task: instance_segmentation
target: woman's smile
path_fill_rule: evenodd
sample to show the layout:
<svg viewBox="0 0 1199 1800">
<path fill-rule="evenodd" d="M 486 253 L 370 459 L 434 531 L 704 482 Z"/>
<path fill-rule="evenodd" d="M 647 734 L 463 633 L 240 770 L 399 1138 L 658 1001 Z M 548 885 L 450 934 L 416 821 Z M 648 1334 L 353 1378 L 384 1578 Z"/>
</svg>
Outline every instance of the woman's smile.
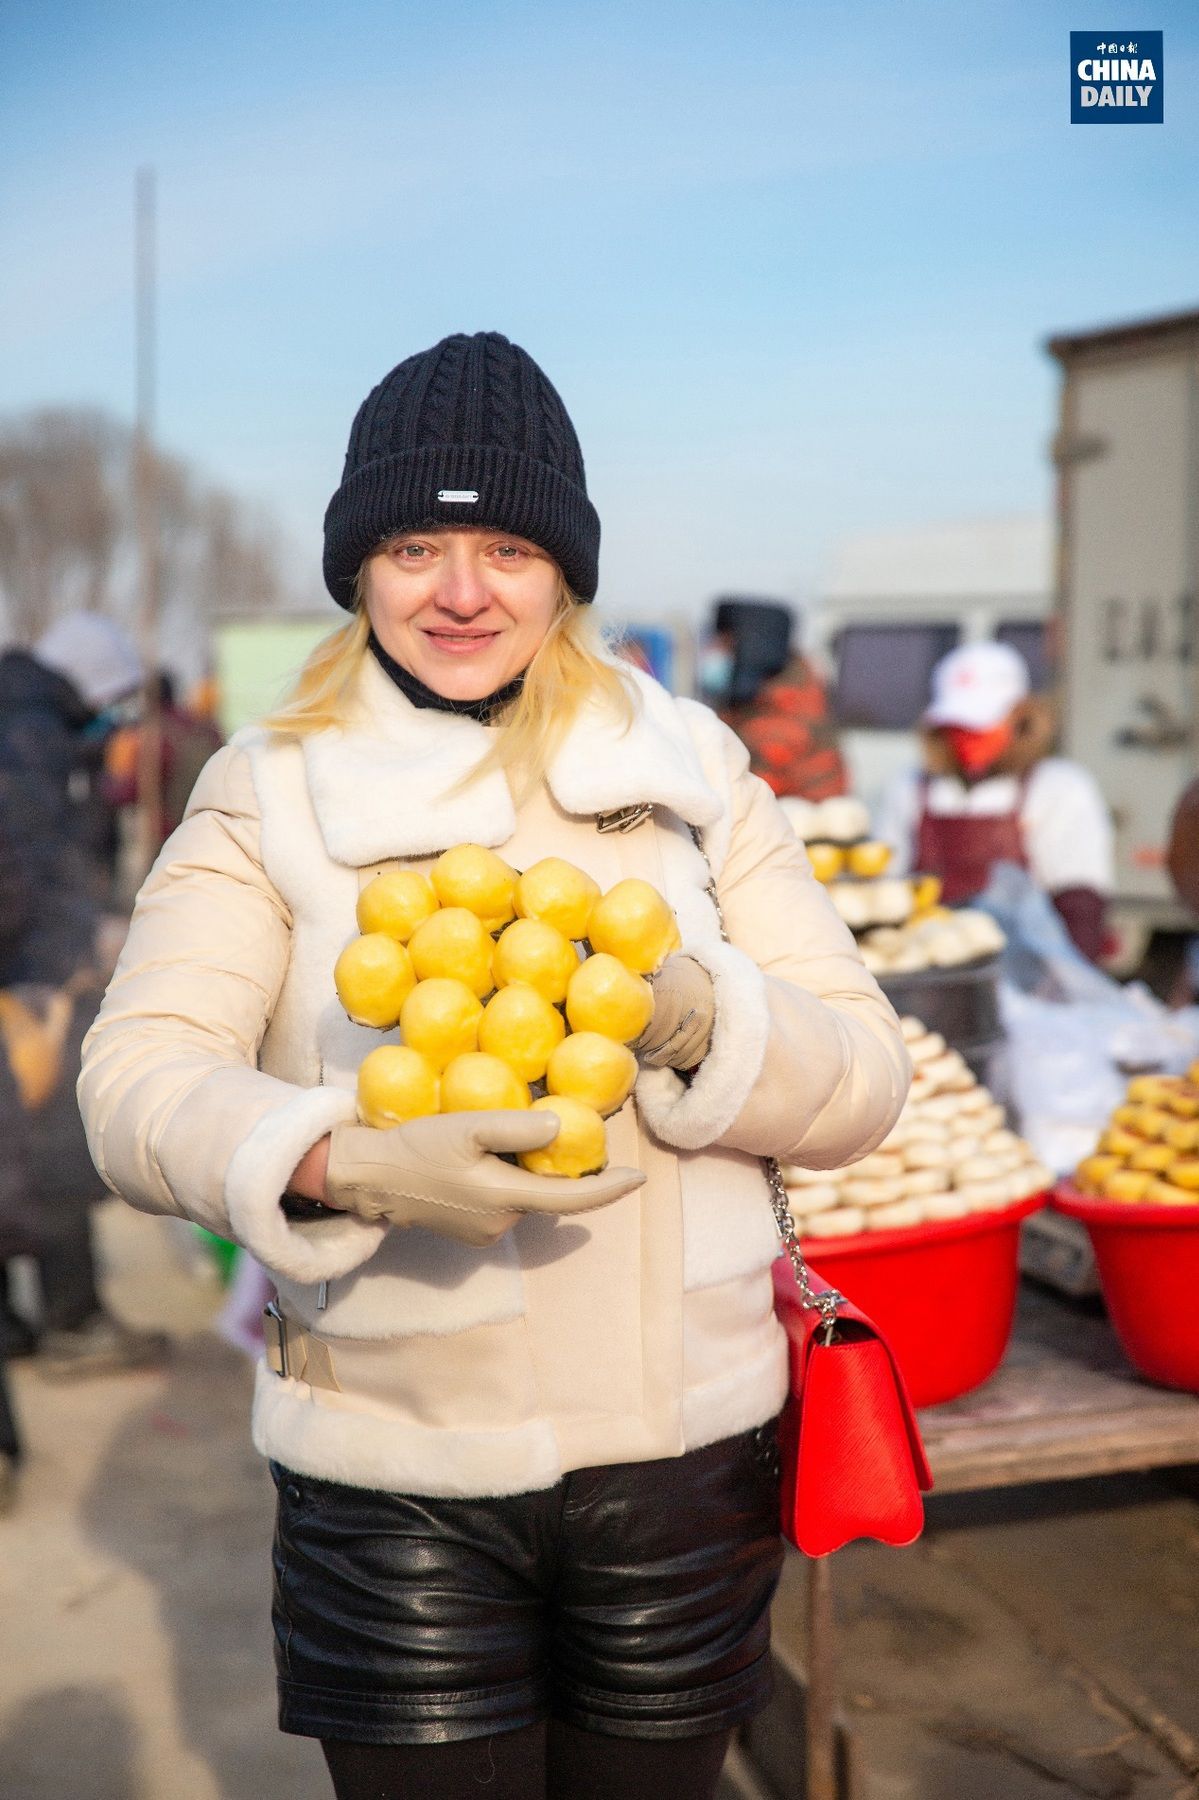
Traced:
<svg viewBox="0 0 1199 1800">
<path fill-rule="evenodd" d="M 462 631 L 436 626 L 420 627 L 431 645 L 436 649 L 455 656 L 468 655 L 494 642 L 499 631 Z"/>
</svg>

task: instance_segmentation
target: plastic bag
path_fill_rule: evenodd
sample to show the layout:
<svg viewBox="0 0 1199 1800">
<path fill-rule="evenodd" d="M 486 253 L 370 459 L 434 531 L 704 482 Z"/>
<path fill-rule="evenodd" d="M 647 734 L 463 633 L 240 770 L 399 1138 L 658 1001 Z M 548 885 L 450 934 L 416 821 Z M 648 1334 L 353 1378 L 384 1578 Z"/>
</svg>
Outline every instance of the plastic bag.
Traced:
<svg viewBox="0 0 1199 1800">
<path fill-rule="evenodd" d="M 1006 934 L 1007 944 L 1001 967 L 1002 979 L 1022 991 L 1058 1001 L 1076 1000 L 1103 1003 L 1122 990 L 1082 955 L 1071 940 L 1062 919 L 1047 894 L 1035 884 L 1026 870 L 1010 862 L 996 863 L 987 889 L 970 904 L 992 915 Z"/>
<path fill-rule="evenodd" d="M 1007 863 L 997 865 L 987 891 L 974 903 L 993 914 L 1009 938 L 1001 964 L 1000 1011 L 1007 1039 L 1005 1100 L 1017 1115 L 1019 1128 L 1043 1161 L 1059 1175 L 1069 1172 L 1090 1152 L 1124 1094 L 1130 1074 L 1143 1070 L 1180 1072 L 1199 1056 L 1199 1009 L 1171 1013 L 1142 983 L 1119 984 L 1094 966 L 1077 951 L 1051 901 L 1021 868 Z"/>
</svg>

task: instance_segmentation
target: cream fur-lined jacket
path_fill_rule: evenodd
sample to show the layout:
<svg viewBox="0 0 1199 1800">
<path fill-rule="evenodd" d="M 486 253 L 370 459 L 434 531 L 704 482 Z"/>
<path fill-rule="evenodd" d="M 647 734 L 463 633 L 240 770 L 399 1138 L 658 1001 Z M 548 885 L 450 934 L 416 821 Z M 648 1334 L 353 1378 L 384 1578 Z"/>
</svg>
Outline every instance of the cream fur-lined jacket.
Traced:
<svg viewBox="0 0 1199 1800">
<path fill-rule="evenodd" d="M 284 1313 L 318 1339 L 286 1379 L 260 1366 L 253 1413 L 257 1448 L 297 1471 L 361 1486 L 439 1495 L 509 1494 L 549 1486 L 570 1468 L 675 1455 L 767 1421 L 786 1397 L 786 1344 L 772 1312 L 770 1266 L 779 1245 L 759 1159 L 765 1153 L 828 1168 L 869 1153 L 897 1118 L 910 1072 L 895 1018 L 821 889 L 769 789 L 749 773 L 745 750 L 709 710 L 637 675 L 638 719 L 626 733 L 597 705 L 582 714 L 552 761 L 543 789 L 517 811 L 501 772 L 448 794 L 486 750 L 487 728 L 443 712 L 415 709 L 368 656 L 346 726 L 298 740 L 248 728 L 212 759 L 140 894 L 126 946 L 87 1044 L 78 1092 L 94 1158 L 109 1187 L 142 1210 L 183 1215 L 243 1244 L 275 1276 Z M 333 993 L 332 966 L 355 929 L 359 886 L 383 862 L 409 858 L 418 867 L 460 840 L 493 846 L 518 868 L 551 853 L 575 862 L 606 888 L 629 873 L 655 881 L 676 911 L 685 949 L 712 974 L 717 1014 L 710 1052 L 689 1087 L 671 1070 L 642 1071 L 634 1095 L 608 1123 L 610 1161 L 646 1170 L 646 1185 L 609 1206 L 571 1220 L 527 1216 L 490 1250 L 476 1250 L 419 1229 L 402 1232 L 346 1215 L 301 1225 L 285 1218 L 278 1201 L 304 1151 L 353 1111 L 357 1065 L 387 1035 L 349 1023 Z M 596 814 L 651 801 L 653 818 L 627 834 L 596 832 Z M 732 943 L 724 944 L 690 826 L 701 829 Z"/>
</svg>

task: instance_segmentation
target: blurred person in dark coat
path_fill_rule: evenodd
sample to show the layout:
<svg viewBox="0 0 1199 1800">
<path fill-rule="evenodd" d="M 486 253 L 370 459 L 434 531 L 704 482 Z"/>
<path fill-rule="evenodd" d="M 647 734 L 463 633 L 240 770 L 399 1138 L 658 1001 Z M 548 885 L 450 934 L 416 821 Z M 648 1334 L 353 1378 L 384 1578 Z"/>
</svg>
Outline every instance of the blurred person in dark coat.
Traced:
<svg viewBox="0 0 1199 1800">
<path fill-rule="evenodd" d="M 42 1309 L 32 1321 L 14 1308 L 10 1267 L 0 1288 L 0 1354 L 27 1354 L 36 1349 L 45 1372 L 65 1376 L 136 1365 L 158 1358 L 164 1346 L 159 1336 L 130 1331 L 107 1313 L 98 1295 L 91 1222 L 91 1206 L 107 1195 L 90 1159 L 75 1098 L 80 1046 L 108 977 L 97 951 L 97 934 L 108 889 L 109 810 L 99 793 L 100 759 L 116 706 L 137 691 L 143 670 L 136 648 L 119 626 L 95 614 L 72 614 L 54 624 L 31 651 L 11 649 L 0 655 L 0 833 L 20 858 L 15 888 L 28 897 L 0 932 L 0 1049 L 18 1098 L 15 1116 L 0 1123 L 23 1160 L 5 1214 L 22 1229 L 24 1243 L 0 1247 L 5 1260 L 26 1249 L 36 1260 Z"/>
<path fill-rule="evenodd" d="M 751 768 L 779 797 L 793 796 L 815 801 L 845 793 L 849 784 L 824 686 L 810 662 L 792 643 L 794 617 L 787 605 L 767 600 L 727 599 L 719 601 L 699 665 L 700 695 L 739 736 L 750 752 Z"/>
<path fill-rule="evenodd" d="M 0 1056 L 0 1264 L 20 1254 L 32 1253 L 37 1247 L 28 1213 L 28 1182 L 23 1146 L 21 1103 L 15 1079 L 6 1056 Z M 20 843 L 0 820 L 0 947 L 14 942 L 27 927 L 34 907 L 35 889 L 27 856 L 22 853 Z M 0 1513 L 8 1509 L 15 1491 L 16 1470 L 21 1454 L 20 1436 L 6 1376 L 6 1360 L 14 1344 L 6 1345 L 0 1332 Z"/>
</svg>

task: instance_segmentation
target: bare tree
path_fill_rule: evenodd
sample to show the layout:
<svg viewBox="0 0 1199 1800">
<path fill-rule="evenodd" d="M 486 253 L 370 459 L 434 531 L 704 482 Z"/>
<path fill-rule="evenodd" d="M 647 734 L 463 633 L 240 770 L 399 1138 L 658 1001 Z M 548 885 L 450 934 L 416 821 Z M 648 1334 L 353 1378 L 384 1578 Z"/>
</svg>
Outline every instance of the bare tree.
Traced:
<svg viewBox="0 0 1199 1800">
<path fill-rule="evenodd" d="M 119 430 L 100 413 L 44 411 L 16 421 L 0 434 L 0 576 L 15 634 L 26 638 L 57 613 L 81 608 L 97 610 L 105 606 L 112 561 L 122 526 L 123 497 L 116 471 L 121 449 Z"/>
<path fill-rule="evenodd" d="M 264 524 L 256 522 L 226 494 L 214 491 L 203 497 L 199 518 L 201 559 L 197 573 L 200 588 L 212 597 L 212 608 L 216 613 L 243 616 L 276 609 L 281 597 L 277 546 Z"/>
<path fill-rule="evenodd" d="M 133 626 L 136 621 L 136 550 L 132 488 L 134 444 L 131 429 L 101 413 L 79 410 L 42 411 L 0 423 L 0 586 L 10 638 L 30 642 L 57 616 L 81 607 L 109 612 Z M 165 655 L 172 641 L 195 646 L 218 614 L 263 612 L 278 606 L 281 596 L 278 548 L 267 527 L 230 493 L 204 484 L 182 459 L 157 451 L 153 467 L 162 603 L 162 648 Z"/>
</svg>

